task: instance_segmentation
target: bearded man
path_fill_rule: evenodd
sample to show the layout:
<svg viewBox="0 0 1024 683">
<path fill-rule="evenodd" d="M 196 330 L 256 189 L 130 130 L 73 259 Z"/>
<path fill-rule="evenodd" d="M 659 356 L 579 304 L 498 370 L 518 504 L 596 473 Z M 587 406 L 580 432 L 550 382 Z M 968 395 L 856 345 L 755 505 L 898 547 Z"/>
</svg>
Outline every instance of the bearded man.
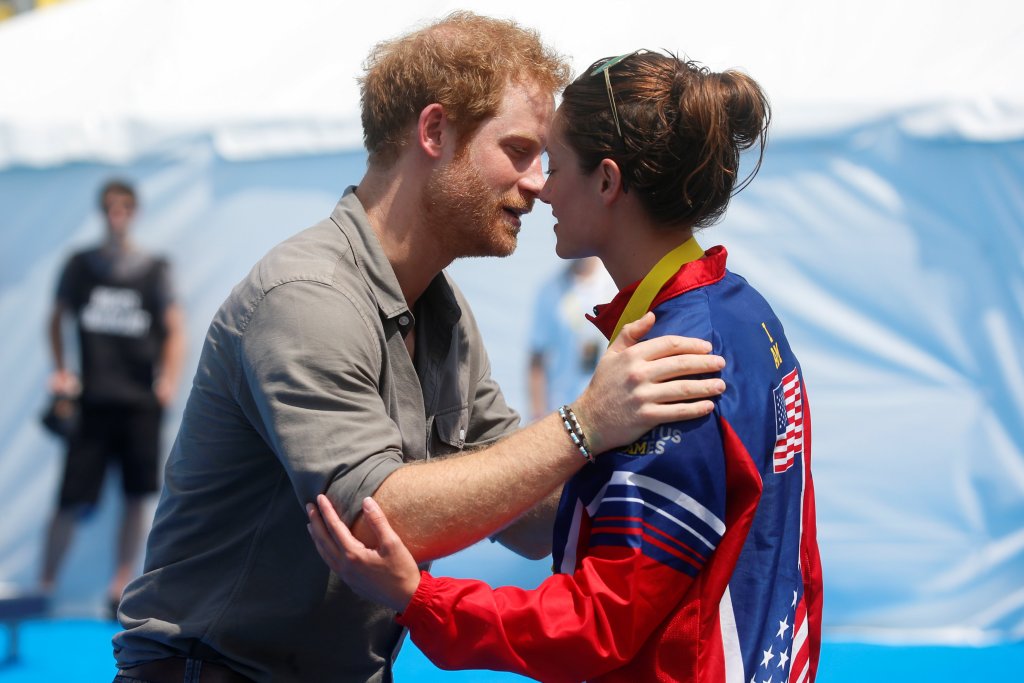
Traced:
<svg viewBox="0 0 1024 683">
<path fill-rule="evenodd" d="M 416 32 L 376 46 L 362 81 L 362 116 L 369 161 L 366 176 L 346 192 L 329 218 L 273 248 L 232 291 L 211 324 L 176 442 L 166 468 L 164 489 L 148 544 L 145 573 L 125 590 L 114 647 L 121 681 L 388 681 L 402 633 L 391 610 L 355 596 L 321 561 L 306 530 L 305 505 L 324 492 L 367 543 L 372 534 L 359 514 L 360 500 L 373 494 L 420 563 L 449 554 L 491 535 L 530 557 L 548 553 L 551 503 L 563 482 L 587 462 L 575 440 L 583 432 L 593 453 L 627 443 L 660 422 L 699 417 L 711 411 L 712 402 L 687 400 L 719 394 L 724 387 L 718 379 L 678 380 L 673 377 L 716 371 L 722 363 L 703 341 L 668 338 L 636 343 L 651 321 L 627 330 L 603 358 L 589 387 L 572 406 L 579 421 L 571 427 L 555 413 L 522 430 L 489 372 L 489 363 L 468 304 L 443 269 L 458 257 L 511 255 L 522 221 L 544 184 L 540 161 L 553 111 L 553 92 L 566 84 L 569 68 L 530 31 L 511 23 L 460 12 Z"/>
</svg>

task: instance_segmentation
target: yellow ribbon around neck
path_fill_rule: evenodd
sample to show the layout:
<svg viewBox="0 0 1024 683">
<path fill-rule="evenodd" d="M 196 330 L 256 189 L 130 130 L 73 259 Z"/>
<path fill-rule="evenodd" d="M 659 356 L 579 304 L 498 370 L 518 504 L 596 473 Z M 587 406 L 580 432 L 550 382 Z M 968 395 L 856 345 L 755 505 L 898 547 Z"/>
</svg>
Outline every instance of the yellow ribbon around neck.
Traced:
<svg viewBox="0 0 1024 683">
<path fill-rule="evenodd" d="M 658 262 L 644 278 L 633 293 L 615 327 L 609 343 L 614 342 L 624 325 L 639 319 L 648 311 L 655 298 L 664 286 L 679 270 L 684 264 L 697 260 L 704 256 L 704 251 L 692 236 L 685 242 L 666 254 Z"/>
</svg>

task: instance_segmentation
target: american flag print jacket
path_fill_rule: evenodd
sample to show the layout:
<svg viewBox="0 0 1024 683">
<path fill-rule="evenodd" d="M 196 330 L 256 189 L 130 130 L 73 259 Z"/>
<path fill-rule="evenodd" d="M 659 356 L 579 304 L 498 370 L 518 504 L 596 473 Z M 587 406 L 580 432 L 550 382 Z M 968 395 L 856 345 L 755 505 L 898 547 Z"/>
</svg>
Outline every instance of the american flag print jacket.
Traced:
<svg viewBox="0 0 1024 683">
<path fill-rule="evenodd" d="M 493 589 L 479 581 L 433 577 L 426 573 L 406 612 L 399 617 L 420 649 L 441 668 L 506 670 L 549 682 L 804 683 L 814 681 L 820 647 L 822 579 L 816 536 L 811 460 L 811 421 L 802 373 L 780 323 L 768 304 L 744 279 L 725 269 L 726 250 L 715 246 L 700 259 L 684 265 L 652 302 L 657 319 L 650 336 L 673 334 L 708 339 L 727 364 L 721 374 L 728 387 L 711 415 L 697 420 L 660 425 L 630 445 L 601 455 L 565 484 L 554 529 L 554 574 L 533 591 L 512 587 Z M 609 335 L 633 288 L 628 288 L 600 310 L 594 323 Z"/>
</svg>

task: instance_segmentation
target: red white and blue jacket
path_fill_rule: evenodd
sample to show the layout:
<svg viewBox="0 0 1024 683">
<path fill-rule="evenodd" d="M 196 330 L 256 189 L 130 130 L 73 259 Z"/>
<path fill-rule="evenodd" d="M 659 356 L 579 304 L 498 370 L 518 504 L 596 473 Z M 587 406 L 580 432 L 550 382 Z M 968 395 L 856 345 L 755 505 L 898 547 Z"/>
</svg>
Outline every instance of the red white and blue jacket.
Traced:
<svg viewBox="0 0 1024 683">
<path fill-rule="evenodd" d="M 822 587 L 811 475 L 811 422 L 800 367 L 770 306 L 744 279 L 725 269 L 726 250 L 715 246 L 701 259 L 684 265 L 651 305 L 658 319 L 649 336 L 672 334 L 708 339 L 728 363 L 721 374 L 728 386 L 712 414 L 703 419 L 660 425 L 629 446 L 604 454 L 565 484 L 554 531 L 554 574 L 534 590 L 505 587 L 494 590 L 479 581 L 433 577 L 426 573 L 406 612 L 399 617 L 420 649 L 442 669 L 503 669 L 546 681 L 733 683 L 814 681 L 820 645 Z M 594 323 L 609 335 L 634 288 L 628 288 L 601 309 Z"/>
</svg>

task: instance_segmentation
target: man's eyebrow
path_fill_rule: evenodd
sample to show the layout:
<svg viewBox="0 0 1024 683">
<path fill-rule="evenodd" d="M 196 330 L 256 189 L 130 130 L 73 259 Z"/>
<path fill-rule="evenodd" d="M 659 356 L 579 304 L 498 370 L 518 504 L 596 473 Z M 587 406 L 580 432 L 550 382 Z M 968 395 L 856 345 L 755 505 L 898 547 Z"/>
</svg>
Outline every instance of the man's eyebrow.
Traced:
<svg viewBox="0 0 1024 683">
<path fill-rule="evenodd" d="M 503 141 L 508 142 L 524 142 L 540 148 L 542 152 L 546 149 L 547 143 L 546 137 L 542 137 L 526 132 L 512 132 L 504 136 Z"/>
</svg>

